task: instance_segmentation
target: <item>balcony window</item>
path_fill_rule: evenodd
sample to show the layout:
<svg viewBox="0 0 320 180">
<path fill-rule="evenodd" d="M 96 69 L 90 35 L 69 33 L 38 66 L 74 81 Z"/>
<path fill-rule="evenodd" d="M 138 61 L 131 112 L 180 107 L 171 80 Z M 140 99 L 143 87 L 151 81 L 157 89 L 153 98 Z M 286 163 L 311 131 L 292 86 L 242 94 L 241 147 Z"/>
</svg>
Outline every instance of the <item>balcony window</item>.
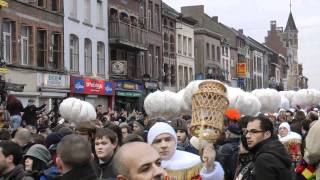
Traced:
<svg viewBox="0 0 320 180">
<path fill-rule="evenodd" d="M 72 34 L 73 35 L 70 35 L 69 56 L 70 54 L 70 70 L 76 72 L 80 71 L 79 70 L 79 40 L 77 36 Z"/>
<path fill-rule="evenodd" d="M 61 38 L 61 34 L 57 33 L 52 33 L 51 38 L 51 55 L 49 59 L 49 68 L 54 69 L 58 69 L 61 58 L 62 44 Z"/>
<path fill-rule="evenodd" d="M 39 29 L 37 31 L 37 63 L 38 67 L 40 67 L 44 68 L 45 66 L 45 62 L 47 57 L 47 53 L 46 40 L 47 40 L 46 35 L 47 32 L 45 30 Z"/>
<path fill-rule="evenodd" d="M 86 38 L 85 41 L 84 49 L 85 61 L 85 73 L 87 74 L 91 74 L 92 72 L 92 44 L 90 39 Z"/>
<path fill-rule="evenodd" d="M 97 53 L 98 69 L 98 74 L 104 75 L 105 73 L 105 46 L 103 42 L 98 42 L 97 45 Z"/>
<path fill-rule="evenodd" d="M 21 64 L 24 65 L 28 65 L 29 63 L 28 59 L 29 45 L 29 27 L 25 26 L 22 26 L 21 29 Z"/>
<path fill-rule="evenodd" d="M 12 61 L 12 23 L 9 21 L 4 21 L 2 24 L 3 31 L 2 35 L 3 33 L 3 56 L 6 63 L 11 63 Z"/>
</svg>

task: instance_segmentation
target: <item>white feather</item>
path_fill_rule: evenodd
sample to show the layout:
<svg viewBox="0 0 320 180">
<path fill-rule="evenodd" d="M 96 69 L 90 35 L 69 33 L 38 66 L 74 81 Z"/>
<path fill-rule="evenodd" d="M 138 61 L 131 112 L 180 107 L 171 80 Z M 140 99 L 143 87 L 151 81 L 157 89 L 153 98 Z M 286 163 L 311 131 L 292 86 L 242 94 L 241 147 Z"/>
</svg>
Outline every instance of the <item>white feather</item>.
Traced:
<svg viewBox="0 0 320 180">
<path fill-rule="evenodd" d="M 269 89 L 257 89 L 251 92 L 259 99 L 259 100 L 261 104 L 261 112 L 264 113 L 271 113 L 278 112 L 279 109 L 281 105 L 281 97 L 278 91 L 271 89 L 267 88 Z"/>
<path fill-rule="evenodd" d="M 291 109 L 290 108 L 290 103 L 288 99 L 283 95 L 281 95 L 281 107 L 279 107 L 287 110 Z"/>
<path fill-rule="evenodd" d="M 256 116 L 259 114 L 261 108 L 261 104 L 258 99 L 257 97 L 252 94 L 248 92 L 245 92 L 243 93 L 237 97 L 237 100 L 235 104 L 235 108 L 239 111 L 241 115 Z"/>
<path fill-rule="evenodd" d="M 236 103 L 240 96 L 241 96 L 245 93 L 242 89 L 238 88 L 231 87 L 227 86 L 227 91 L 229 103 L 229 107 L 231 108 L 235 108 Z"/>
</svg>

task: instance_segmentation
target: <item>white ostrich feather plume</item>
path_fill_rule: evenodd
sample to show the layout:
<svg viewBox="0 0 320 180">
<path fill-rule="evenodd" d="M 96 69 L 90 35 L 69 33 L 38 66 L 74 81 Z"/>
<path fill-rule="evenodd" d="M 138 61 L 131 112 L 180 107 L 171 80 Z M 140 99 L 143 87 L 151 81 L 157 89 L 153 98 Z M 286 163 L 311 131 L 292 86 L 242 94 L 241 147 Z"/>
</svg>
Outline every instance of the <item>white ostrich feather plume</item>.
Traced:
<svg viewBox="0 0 320 180">
<path fill-rule="evenodd" d="M 76 122 L 88 121 L 96 119 L 96 112 L 94 108 L 90 103 L 74 98 L 67 98 L 60 104 L 59 111 L 61 115 L 61 117 L 71 122 L 77 123 Z"/>
<path fill-rule="evenodd" d="M 279 107 L 287 110 L 291 109 L 290 108 L 290 103 L 288 99 L 283 95 L 281 95 L 281 107 Z"/>
<path fill-rule="evenodd" d="M 229 107 L 231 108 L 235 108 L 237 100 L 238 100 L 240 96 L 241 96 L 245 93 L 242 89 L 238 88 L 237 88 L 226 86 L 227 88 L 227 92 L 229 103 Z"/>
<path fill-rule="evenodd" d="M 252 94 L 248 92 L 245 92 L 241 93 L 237 98 L 237 100 L 235 104 L 235 108 L 239 111 L 241 115 L 256 116 L 259 114 L 261 106 L 261 104 L 258 98 Z"/>
<path fill-rule="evenodd" d="M 281 97 L 278 91 L 271 89 L 267 88 L 269 89 L 257 89 L 251 92 L 259 99 L 259 100 L 261 104 L 261 112 L 264 113 L 270 113 L 278 112 L 279 109 L 281 105 Z"/>
</svg>

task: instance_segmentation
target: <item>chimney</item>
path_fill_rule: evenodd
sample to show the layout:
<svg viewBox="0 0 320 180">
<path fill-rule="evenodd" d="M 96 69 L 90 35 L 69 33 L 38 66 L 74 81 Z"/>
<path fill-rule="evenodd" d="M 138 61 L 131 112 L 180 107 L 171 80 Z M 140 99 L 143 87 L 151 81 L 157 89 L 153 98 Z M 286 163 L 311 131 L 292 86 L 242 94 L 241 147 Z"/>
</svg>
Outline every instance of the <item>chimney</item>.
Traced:
<svg viewBox="0 0 320 180">
<path fill-rule="evenodd" d="M 211 19 L 216 22 L 218 22 L 218 16 L 212 16 L 212 18 Z"/>
</svg>

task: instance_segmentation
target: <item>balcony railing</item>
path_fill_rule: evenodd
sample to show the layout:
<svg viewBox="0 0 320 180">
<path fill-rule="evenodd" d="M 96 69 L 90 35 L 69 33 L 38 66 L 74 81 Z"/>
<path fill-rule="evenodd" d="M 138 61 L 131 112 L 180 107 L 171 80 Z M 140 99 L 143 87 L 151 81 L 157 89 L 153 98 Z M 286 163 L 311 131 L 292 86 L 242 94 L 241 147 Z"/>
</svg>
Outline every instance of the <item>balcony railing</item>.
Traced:
<svg viewBox="0 0 320 180">
<path fill-rule="evenodd" d="M 124 22 L 118 21 L 109 22 L 109 38 L 112 42 L 112 40 L 116 40 L 124 43 L 127 45 L 140 48 L 147 48 L 147 31 L 139 28 L 136 26 L 131 25 Z"/>
</svg>

